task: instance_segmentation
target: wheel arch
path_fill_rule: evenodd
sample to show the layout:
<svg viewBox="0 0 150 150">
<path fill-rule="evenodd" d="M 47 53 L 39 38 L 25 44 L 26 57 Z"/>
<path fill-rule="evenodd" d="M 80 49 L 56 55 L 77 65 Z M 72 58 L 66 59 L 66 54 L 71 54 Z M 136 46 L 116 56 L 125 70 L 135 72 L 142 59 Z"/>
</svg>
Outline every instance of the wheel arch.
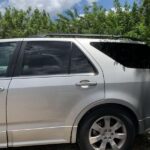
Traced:
<svg viewBox="0 0 150 150">
<path fill-rule="evenodd" d="M 136 127 L 137 131 L 137 132 L 141 132 L 145 129 L 143 129 L 143 124 L 138 122 L 140 121 L 138 120 L 141 120 L 141 117 L 137 111 L 129 104 L 125 102 L 123 103 L 118 100 L 117 101 L 119 102 L 116 102 L 116 99 L 114 103 L 112 100 L 105 100 L 108 102 L 96 104 L 92 104 L 86 108 L 81 112 L 80 113 L 77 117 L 74 123 L 71 136 L 71 143 L 76 143 L 77 136 L 78 132 L 78 130 L 83 121 L 86 116 L 93 111 L 96 111 L 94 110 L 99 109 L 103 107 L 112 107 L 117 108 L 119 107 L 125 111 L 129 113 L 128 114 L 132 117 L 130 118 L 133 119 L 133 121 Z"/>
</svg>

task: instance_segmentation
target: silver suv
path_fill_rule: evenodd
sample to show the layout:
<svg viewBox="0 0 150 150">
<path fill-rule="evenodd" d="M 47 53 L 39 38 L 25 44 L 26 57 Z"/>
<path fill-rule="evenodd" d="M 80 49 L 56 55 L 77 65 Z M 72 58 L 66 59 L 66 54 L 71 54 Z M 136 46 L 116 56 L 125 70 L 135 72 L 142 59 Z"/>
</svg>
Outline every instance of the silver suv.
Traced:
<svg viewBox="0 0 150 150">
<path fill-rule="evenodd" d="M 123 38 L 92 35 L 53 35 L 48 37 L 16 39 L 10 39 L 0 40 L 0 148 L 36 145 L 68 143 L 78 143 L 81 150 L 131 150 L 135 136 L 146 131 L 150 128 L 150 49 L 145 43 Z"/>
</svg>

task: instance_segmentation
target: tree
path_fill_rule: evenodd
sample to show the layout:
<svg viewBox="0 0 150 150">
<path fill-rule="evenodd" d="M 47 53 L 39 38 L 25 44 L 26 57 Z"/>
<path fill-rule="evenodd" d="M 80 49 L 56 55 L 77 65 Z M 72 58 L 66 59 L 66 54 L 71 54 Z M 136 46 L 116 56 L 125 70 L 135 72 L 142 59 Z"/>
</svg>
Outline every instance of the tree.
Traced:
<svg viewBox="0 0 150 150">
<path fill-rule="evenodd" d="M 135 0 L 133 6 L 130 6 L 127 1 L 125 3 L 123 7 L 118 0 L 114 0 L 114 10 L 106 10 L 101 6 L 96 3 L 91 4 L 93 5 L 83 7 L 83 11 L 84 11 L 82 16 L 78 13 L 77 9 L 66 10 L 63 14 L 58 14 L 56 19 L 51 19 L 50 14 L 43 10 L 43 11 L 37 9 L 33 10 L 29 8 L 25 11 L 21 10 L 17 10 L 14 8 L 7 7 L 4 14 L 0 13 L 0 38 L 19 37 L 25 37 L 33 35 L 53 32 L 58 33 L 90 33 L 101 34 L 122 35 L 140 38 L 146 40 L 144 41 L 149 41 L 150 35 L 150 0 L 141 0 L 140 4 Z"/>
<path fill-rule="evenodd" d="M 141 7 L 143 16 L 144 16 L 145 30 L 145 37 L 144 37 L 146 41 L 147 39 L 150 44 L 150 0 L 143 0 L 142 6 Z"/>
<path fill-rule="evenodd" d="M 150 0 L 143 0 L 143 6 L 142 4 L 143 13 L 144 17 L 145 15 L 145 24 L 148 26 L 150 26 Z"/>
</svg>

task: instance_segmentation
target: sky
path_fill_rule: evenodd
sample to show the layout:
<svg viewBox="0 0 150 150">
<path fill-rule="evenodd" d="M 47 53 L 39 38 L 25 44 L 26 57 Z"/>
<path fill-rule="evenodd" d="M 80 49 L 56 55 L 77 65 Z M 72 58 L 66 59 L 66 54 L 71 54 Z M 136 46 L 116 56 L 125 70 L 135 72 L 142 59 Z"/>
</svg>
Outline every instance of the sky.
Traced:
<svg viewBox="0 0 150 150">
<path fill-rule="evenodd" d="M 39 8 L 40 10 L 44 10 L 43 9 L 50 13 L 51 16 L 55 16 L 56 14 L 61 13 L 68 9 L 73 9 L 71 8 L 76 7 L 81 14 L 83 13 L 82 9 L 84 5 L 90 5 L 94 2 L 96 2 L 104 7 L 104 8 L 109 9 L 113 8 L 113 0 L 0 0 L 0 11 L 4 12 L 5 7 L 11 6 L 12 7 L 16 7 L 14 8 L 26 10 L 29 6 L 33 8 Z M 127 0 L 131 5 L 133 4 L 134 0 Z M 120 0 L 121 4 L 124 4 L 126 0 Z"/>
</svg>

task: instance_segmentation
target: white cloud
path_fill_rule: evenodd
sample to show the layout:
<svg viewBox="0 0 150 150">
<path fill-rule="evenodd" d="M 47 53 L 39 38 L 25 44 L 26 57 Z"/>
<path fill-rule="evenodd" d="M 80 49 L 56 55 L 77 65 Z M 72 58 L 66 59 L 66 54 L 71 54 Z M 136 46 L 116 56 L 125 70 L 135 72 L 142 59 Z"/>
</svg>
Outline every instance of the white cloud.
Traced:
<svg viewBox="0 0 150 150">
<path fill-rule="evenodd" d="M 107 16 L 110 12 L 111 11 L 113 11 L 115 14 L 117 12 L 116 8 L 112 7 L 114 8 L 112 8 L 109 10 L 108 10 L 105 12 Z M 126 11 L 124 7 L 121 7 L 121 9 L 124 13 Z M 128 10 L 131 11 L 131 10 L 132 9 Z"/>
<path fill-rule="evenodd" d="M 1 1 L 0 6 L 0 12 L 3 14 L 5 11 L 5 9 L 7 5 L 7 1 Z"/>
<path fill-rule="evenodd" d="M 58 13 L 60 13 L 67 9 L 69 9 L 75 5 L 76 4 L 80 2 L 82 0 L 9 0 L 9 6 L 16 7 L 14 8 L 26 10 L 28 7 L 32 7 L 33 9 L 37 8 L 41 10 L 45 10 L 51 14 L 53 16 L 57 14 Z"/>
<path fill-rule="evenodd" d="M 124 13 L 126 11 L 125 8 L 126 7 L 121 7 L 121 9 Z M 116 12 L 117 12 L 116 8 L 111 8 L 111 11 Z M 128 10 L 131 11 L 131 10 L 132 9 Z"/>
<path fill-rule="evenodd" d="M 93 3 L 99 1 L 97 0 L 87 0 L 88 4 L 91 5 Z"/>
</svg>

